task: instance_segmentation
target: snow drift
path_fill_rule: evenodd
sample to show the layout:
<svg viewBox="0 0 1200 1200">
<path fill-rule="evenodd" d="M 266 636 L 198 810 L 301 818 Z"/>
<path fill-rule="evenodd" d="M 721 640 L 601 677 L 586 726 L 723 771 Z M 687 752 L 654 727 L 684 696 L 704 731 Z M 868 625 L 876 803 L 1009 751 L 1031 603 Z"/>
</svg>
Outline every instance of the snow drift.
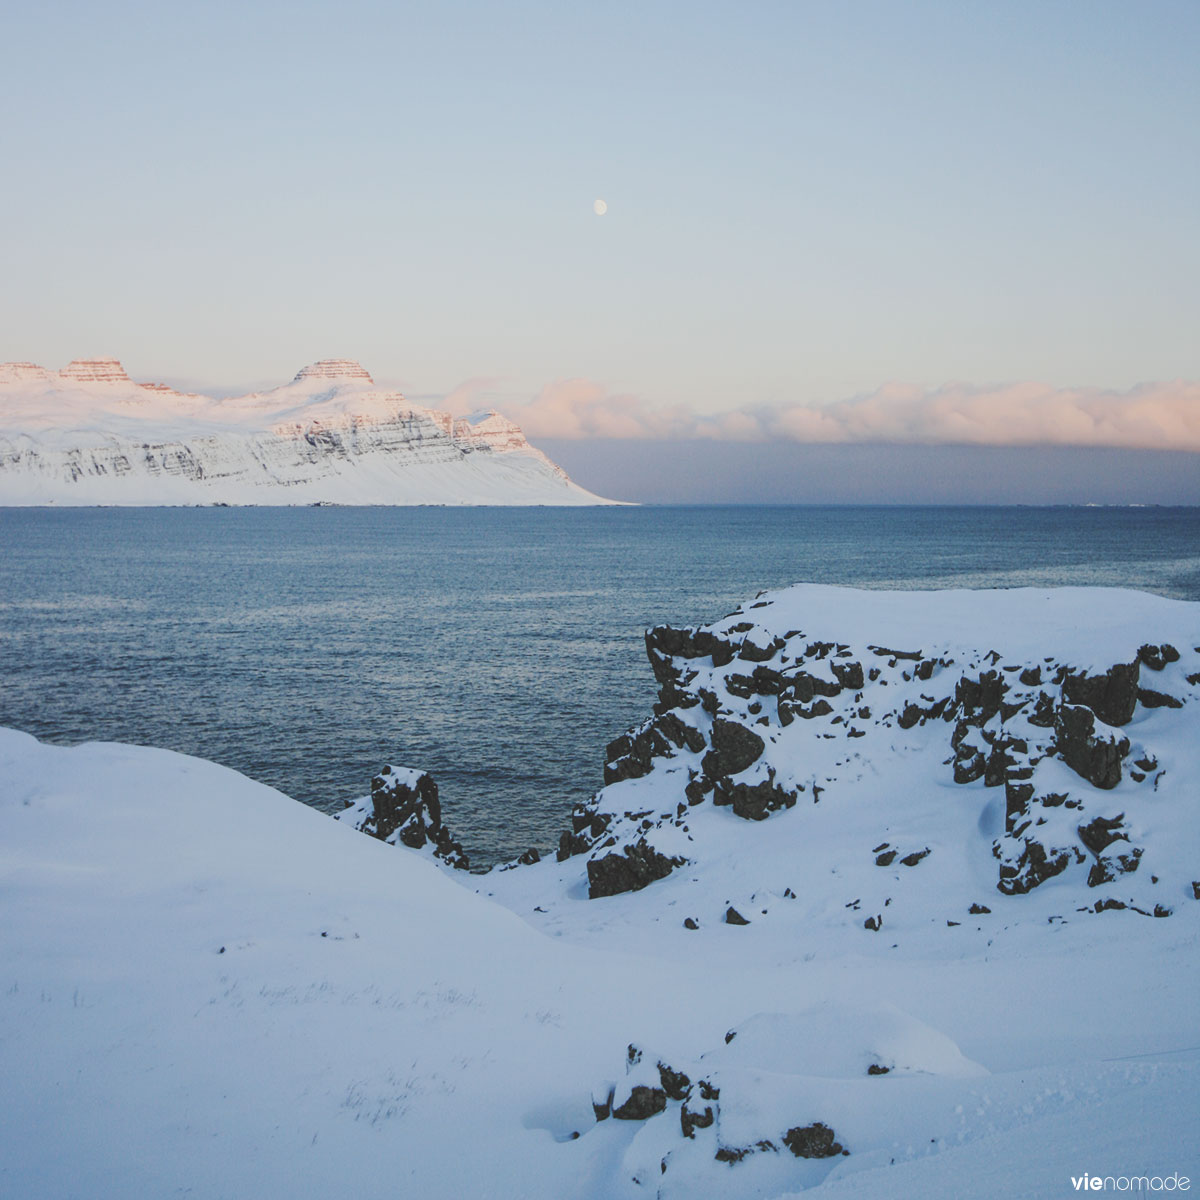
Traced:
<svg viewBox="0 0 1200 1200">
<path fill-rule="evenodd" d="M 570 481 L 564 472 L 528 443 L 518 426 L 492 410 L 460 419 L 409 403 L 402 394 L 377 388 L 362 365 L 346 359 L 323 360 L 302 369 L 289 385 L 228 400 L 180 393 L 162 384 L 135 384 L 116 359 L 77 360 L 59 373 L 28 363 L 0 363 L 0 504 L 152 505 L 163 504 L 608 504 Z"/>
</svg>

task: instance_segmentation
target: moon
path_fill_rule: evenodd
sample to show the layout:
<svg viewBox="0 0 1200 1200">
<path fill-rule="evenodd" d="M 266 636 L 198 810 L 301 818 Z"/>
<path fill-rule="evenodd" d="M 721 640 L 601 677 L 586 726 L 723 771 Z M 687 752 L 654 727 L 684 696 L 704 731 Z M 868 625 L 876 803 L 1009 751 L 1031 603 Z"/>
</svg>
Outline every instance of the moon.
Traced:
<svg viewBox="0 0 1200 1200">
<path fill-rule="evenodd" d="M 598 198 L 594 201 L 593 210 L 597 216 L 603 216 L 607 211 L 608 206 L 604 200 Z"/>
</svg>

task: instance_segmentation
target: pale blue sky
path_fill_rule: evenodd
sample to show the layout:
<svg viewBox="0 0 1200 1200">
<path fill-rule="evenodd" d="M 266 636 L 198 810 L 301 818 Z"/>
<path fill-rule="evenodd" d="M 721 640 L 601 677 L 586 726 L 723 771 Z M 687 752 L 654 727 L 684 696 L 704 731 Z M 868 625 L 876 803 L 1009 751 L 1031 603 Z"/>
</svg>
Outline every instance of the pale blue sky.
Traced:
<svg viewBox="0 0 1200 1200">
<path fill-rule="evenodd" d="M 116 353 L 135 375 L 235 388 L 280 382 L 309 360 L 345 354 L 415 396 L 438 397 L 475 378 L 490 403 L 519 402 L 556 380 L 579 377 L 646 403 L 711 411 L 842 399 L 899 380 L 923 387 L 1020 381 L 1123 389 L 1147 380 L 1200 379 L 1200 3 L 654 3 L 44 3 L 3 6 L 0 144 L 0 357 L 58 366 L 77 355 Z"/>
</svg>

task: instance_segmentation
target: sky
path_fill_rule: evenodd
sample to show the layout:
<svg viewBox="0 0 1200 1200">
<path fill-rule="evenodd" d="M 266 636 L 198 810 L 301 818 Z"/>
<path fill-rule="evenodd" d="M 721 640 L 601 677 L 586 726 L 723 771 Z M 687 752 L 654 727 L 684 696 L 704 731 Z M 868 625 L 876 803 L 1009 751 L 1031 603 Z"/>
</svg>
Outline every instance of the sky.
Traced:
<svg viewBox="0 0 1200 1200">
<path fill-rule="evenodd" d="M 350 356 L 421 404 L 501 408 L 538 438 L 576 447 L 586 475 L 602 464 L 632 498 L 654 491 L 653 446 L 704 444 L 712 462 L 748 463 L 744 496 L 760 490 L 753 447 L 839 446 L 956 447 L 1013 446 L 1013 471 L 1032 480 L 1039 447 L 1128 452 L 1129 471 L 1151 451 L 1175 454 L 1200 503 L 1200 13 L 1195 1 L 998 3 L 420 3 L 60 3 L 48 0 L 4 12 L 5 71 L 0 74 L 0 356 L 59 368 L 74 357 L 116 354 L 134 376 L 226 393 L 279 384 L 319 357 Z"/>
</svg>

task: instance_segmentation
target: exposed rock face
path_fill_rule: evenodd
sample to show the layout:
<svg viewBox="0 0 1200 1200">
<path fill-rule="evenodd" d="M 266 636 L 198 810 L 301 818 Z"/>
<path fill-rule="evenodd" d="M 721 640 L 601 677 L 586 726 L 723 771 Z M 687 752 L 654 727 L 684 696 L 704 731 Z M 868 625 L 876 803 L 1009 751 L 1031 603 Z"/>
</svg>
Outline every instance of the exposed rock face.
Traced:
<svg viewBox="0 0 1200 1200">
<path fill-rule="evenodd" d="M 84 383 L 127 384 L 132 382 L 119 361 L 115 358 L 103 358 L 74 360 L 59 373 L 63 379 Z"/>
<path fill-rule="evenodd" d="M 373 380 L 369 373 L 357 361 L 346 359 L 330 359 L 319 361 L 302 368 L 295 377 L 296 382 L 314 379 L 349 380 L 359 380 L 371 384 Z"/>
<path fill-rule="evenodd" d="M 411 769 L 389 766 L 384 767 L 372 780 L 370 801 L 350 802 L 344 812 L 335 815 L 361 831 L 393 845 L 398 842 L 414 850 L 425 850 L 452 867 L 466 869 L 470 866 L 468 858 L 443 822 L 437 786 L 430 774 Z"/>
<path fill-rule="evenodd" d="M 1138 813 L 1164 776 L 1157 756 L 1132 733 L 1139 712 L 1186 710 L 1200 684 L 1198 639 L 1128 643 L 1110 665 L 1097 667 L 1089 646 L 1084 667 L 1054 653 L 1010 660 L 991 646 L 936 648 L 935 638 L 922 645 L 818 638 L 773 618 L 772 601 L 761 600 L 703 629 L 659 626 L 645 632 L 646 651 L 660 690 L 654 717 L 608 744 L 604 791 L 577 808 L 559 851 L 560 860 L 584 854 L 591 896 L 644 888 L 689 861 L 692 824 L 713 807 L 758 824 L 796 807 L 802 797 L 825 806 L 846 782 L 862 778 L 858 745 L 886 747 L 880 763 L 906 746 L 939 745 L 941 766 L 927 784 L 999 791 L 997 829 L 982 846 L 993 855 L 996 891 L 1006 896 L 1024 895 L 1061 876 L 1085 888 L 1128 887 L 1145 855 Z M 929 830 L 900 843 L 885 841 L 871 852 L 876 866 L 890 872 L 938 873 L 940 862 Z M 878 932 L 884 927 L 885 894 L 854 918 L 858 928 Z M 1120 903 L 1139 914 L 1172 906 L 1122 893 Z M 954 924 L 974 898 L 968 893 L 949 914 Z M 1155 688 L 1140 687 L 1141 675 L 1155 671 Z"/>
</svg>

